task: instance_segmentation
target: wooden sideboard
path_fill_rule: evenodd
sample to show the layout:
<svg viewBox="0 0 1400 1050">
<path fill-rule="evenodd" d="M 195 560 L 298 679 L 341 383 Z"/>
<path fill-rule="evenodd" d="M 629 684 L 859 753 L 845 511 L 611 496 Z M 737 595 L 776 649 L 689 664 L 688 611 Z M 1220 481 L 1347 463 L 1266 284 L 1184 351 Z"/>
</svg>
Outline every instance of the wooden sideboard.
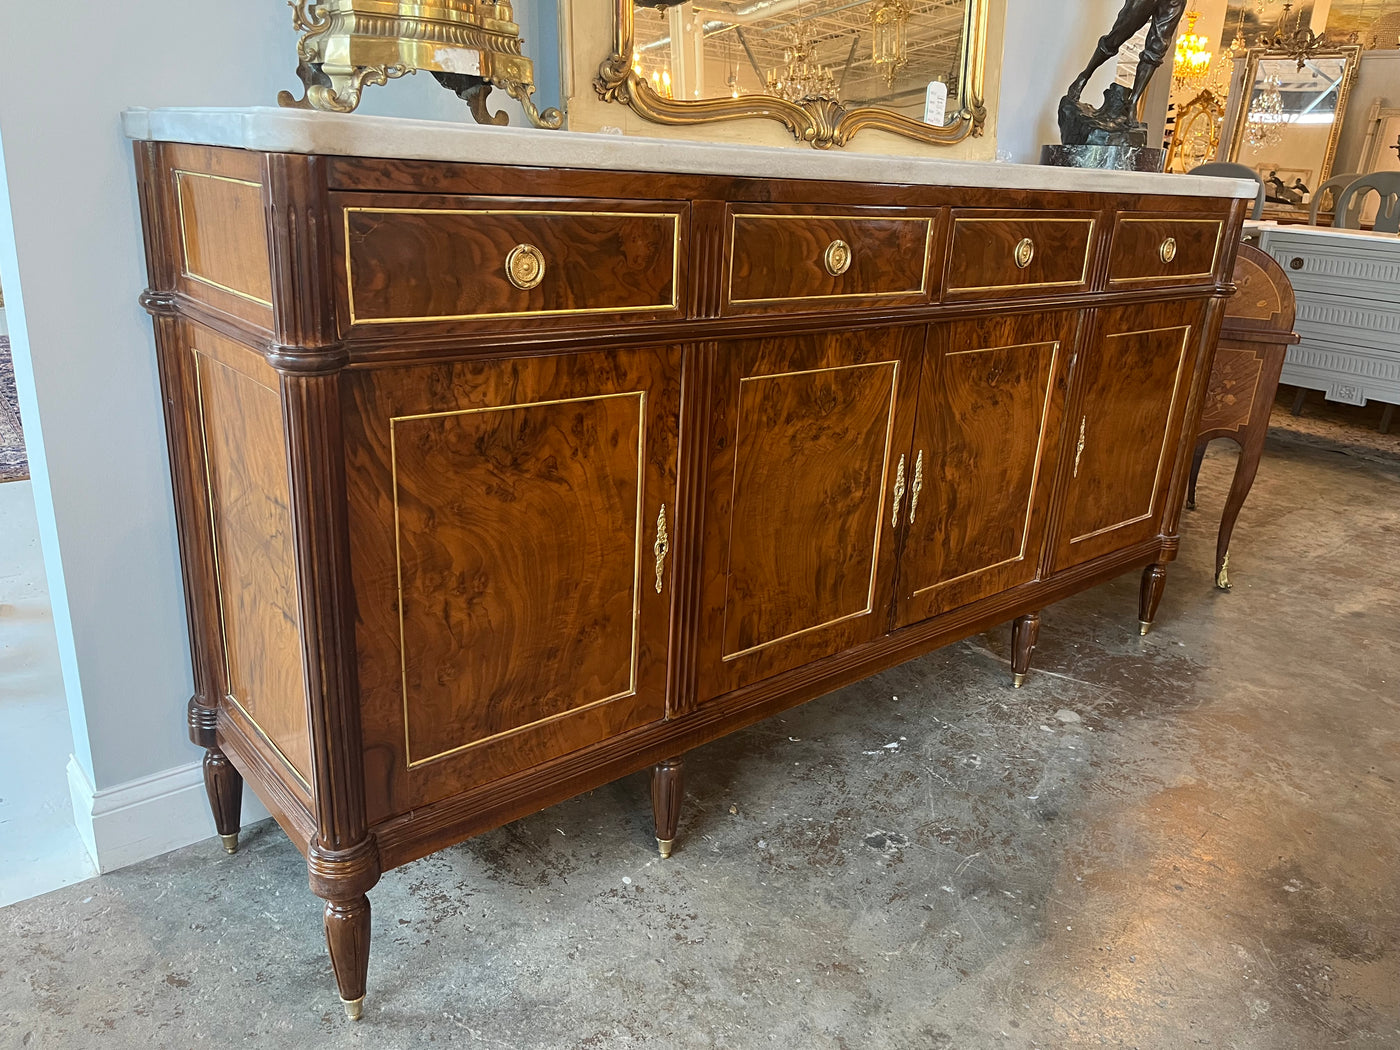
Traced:
<svg viewBox="0 0 1400 1050">
<path fill-rule="evenodd" d="M 196 681 L 188 717 L 225 847 L 236 849 L 242 784 L 247 781 L 307 858 L 312 890 L 323 898 L 330 956 L 346 1011 L 357 1017 L 367 982 L 370 890 L 383 871 L 648 766 L 662 855 L 676 839 L 685 751 L 918 654 L 1014 618 L 1016 684 L 1025 678 L 1043 606 L 1130 569 L 1145 567 L 1138 621 L 1153 621 L 1177 539 L 1191 452 L 1247 200 L 1226 195 L 1236 184 L 1190 179 L 1191 190 L 1111 193 L 920 184 L 903 174 L 886 182 L 617 171 L 307 154 L 140 140 L 136 153 L 167 422 Z"/>
</svg>

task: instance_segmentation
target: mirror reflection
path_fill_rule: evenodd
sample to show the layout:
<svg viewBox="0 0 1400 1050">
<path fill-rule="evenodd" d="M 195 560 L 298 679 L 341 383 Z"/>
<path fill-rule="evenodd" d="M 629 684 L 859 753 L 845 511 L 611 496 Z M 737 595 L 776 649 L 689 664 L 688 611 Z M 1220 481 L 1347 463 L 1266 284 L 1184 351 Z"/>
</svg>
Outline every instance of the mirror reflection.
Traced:
<svg viewBox="0 0 1400 1050">
<path fill-rule="evenodd" d="M 1236 133 L 1236 158 L 1239 162 L 1256 170 L 1265 181 L 1268 203 L 1291 207 L 1304 206 L 1317 186 L 1329 177 L 1348 71 L 1346 56 L 1317 56 L 1300 63 L 1292 58 L 1261 58 L 1257 64 L 1246 109 Z"/>
<path fill-rule="evenodd" d="M 962 106 L 960 81 L 968 0 L 696 0 L 666 9 L 636 6 L 633 69 L 665 98 L 696 100 L 770 95 L 796 102 L 814 98 L 832 99 L 847 107 L 878 106 L 939 127 L 954 123 Z"/>
</svg>

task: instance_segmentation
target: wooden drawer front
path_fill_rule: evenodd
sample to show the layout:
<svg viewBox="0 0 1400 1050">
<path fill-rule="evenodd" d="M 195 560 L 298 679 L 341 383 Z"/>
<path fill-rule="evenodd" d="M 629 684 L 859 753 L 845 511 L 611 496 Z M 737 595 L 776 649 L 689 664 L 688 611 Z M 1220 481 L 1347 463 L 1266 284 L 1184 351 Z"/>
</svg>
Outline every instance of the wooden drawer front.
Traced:
<svg viewBox="0 0 1400 1050">
<path fill-rule="evenodd" d="M 1393 308 L 1399 299 L 1396 290 L 1400 283 L 1400 256 L 1383 242 L 1374 243 L 1367 237 L 1350 237 L 1340 243 L 1307 236 L 1290 236 L 1271 232 L 1265 248 L 1284 269 L 1299 298 L 1318 298 L 1308 293 L 1352 299 L 1371 300 L 1376 306 Z"/>
<path fill-rule="evenodd" d="M 935 224 L 934 216 L 783 214 L 732 212 L 727 307 L 742 309 L 825 300 L 870 300 L 872 304 L 888 305 L 891 301 L 927 302 L 929 295 L 929 256 Z"/>
<path fill-rule="evenodd" d="M 1120 214 L 1116 221 L 1111 251 L 1109 287 L 1154 286 L 1207 283 L 1214 279 L 1219 264 L 1224 232 L 1224 220 L 1139 217 Z"/>
<path fill-rule="evenodd" d="M 591 315 L 675 316 L 680 311 L 684 228 L 682 205 L 589 200 L 562 205 L 435 198 L 413 206 L 352 199 L 342 198 L 347 317 L 351 326 L 493 319 L 567 318 Z"/>
<path fill-rule="evenodd" d="M 997 213 L 955 212 L 945 280 L 945 297 L 952 299 L 1002 298 L 1053 291 L 1075 292 L 1088 290 L 1096 219 L 1091 215 L 1048 216 L 1041 213 Z"/>
</svg>

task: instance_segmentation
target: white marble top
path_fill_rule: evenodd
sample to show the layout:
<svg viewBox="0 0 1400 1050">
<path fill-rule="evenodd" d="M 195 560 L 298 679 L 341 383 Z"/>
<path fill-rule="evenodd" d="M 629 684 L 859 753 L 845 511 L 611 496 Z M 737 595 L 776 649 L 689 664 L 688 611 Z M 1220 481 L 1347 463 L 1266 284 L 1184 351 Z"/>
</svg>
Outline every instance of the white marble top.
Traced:
<svg viewBox="0 0 1400 1050">
<path fill-rule="evenodd" d="M 839 150 L 789 149 L 472 125 L 461 123 L 320 113 L 312 111 L 261 107 L 130 109 L 123 113 L 123 129 L 129 138 L 280 152 L 626 171 L 1058 191 L 1081 191 L 1254 198 L 1258 183 L 1231 179 L 1146 174 L 865 154 Z"/>
</svg>

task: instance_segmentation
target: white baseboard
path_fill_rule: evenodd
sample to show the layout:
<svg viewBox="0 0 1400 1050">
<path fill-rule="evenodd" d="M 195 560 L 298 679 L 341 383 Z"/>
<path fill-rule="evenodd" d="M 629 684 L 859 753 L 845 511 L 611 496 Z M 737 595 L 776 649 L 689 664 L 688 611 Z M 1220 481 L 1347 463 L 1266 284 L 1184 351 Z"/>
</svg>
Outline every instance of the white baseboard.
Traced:
<svg viewBox="0 0 1400 1050">
<path fill-rule="evenodd" d="M 107 873 L 216 835 L 216 831 L 204 786 L 201 760 L 97 791 L 80 765 L 70 756 L 67 770 L 76 823 L 80 834 L 100 873 Z M 268 813 L 251 791 L 244 790 L 242 822 L 245 826 L 267 818 Z"/>
</svg>

